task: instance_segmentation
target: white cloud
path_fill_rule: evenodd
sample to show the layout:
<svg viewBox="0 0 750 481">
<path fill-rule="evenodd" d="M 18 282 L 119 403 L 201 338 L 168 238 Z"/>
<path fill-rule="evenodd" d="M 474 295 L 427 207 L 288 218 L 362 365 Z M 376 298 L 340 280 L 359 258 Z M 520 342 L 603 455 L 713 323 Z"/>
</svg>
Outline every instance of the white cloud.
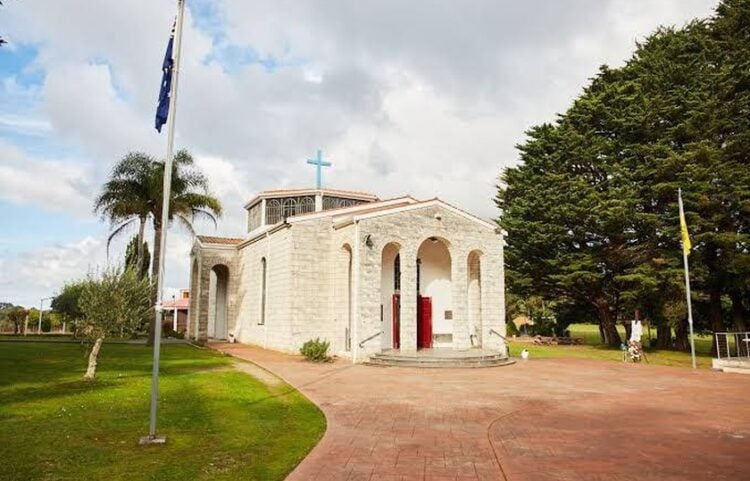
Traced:
<svg viewBox="0 0 750 481">
<path fill-rule="evenodd" d="M 38 305 L 40 298 L 54 295 L 67 281 L 83 278 L 87 273 L 92 272 L 105 263 L 104 244 L 99 238 L 87 237 L 77 242 L 53 245 L 39 249 L 21 252 L 10 258 L 0 256 L 0 296 L 2 300 L 24 305 L 28 307 Z"/>
<path fill-rule="evenodd" d="M 91 200 L 88 194 L 90 183 L 87 169 L 83 166 L 60 160 L 41 159 L 30 155 L 8 142 L 0 140 L 0 198 L 21 204 L 29 204 L 79 217 L 91 216 Z"/>
<path fill-rule="evenodd" d="M 422 197 L 439 196 L 483 216 L 494 216 L 494 183 L 502 168 L 516 163 L 515 145 L 531 125 L 550 120 L 566 108 L 601 64 L 619 65 L 629 57 L 635 44 L 663 24 L 681 25 L 695 17 L 710 15 L 715 0 L 571 0 L 566 2 L 432 1 L 324 2 L 281 0 L 219 0 L 209 3 L 216 16 L 205 31 L 197 27 L 189 1 L 177 122 L 177 147 L 191 149 L 227 210 L 217 233 L 231 235 L 242 234 L 244 225 L 243 203 L 259 189 L 313 184 L 314 172 L 303 162 L 320 147 L 335 166 L 323 175 L 330 186 L 373 191 L 381 196 L 409 193 Z M 24 111 L 0 108 L 0 122 L 22 124 L 79 155 L 62 159 L 33 157 L 10 141 L 0 143 L 0 197 L 20 202 L 89 213 L 92 199 L 112 164 L 128 149 L 141 150 L 163 157 L 165 138 L 152 128 L 162 58 L 176 2 L 172 0 L 67 0 L 6 3 L 0 28 L 11 40 L 36 45 L 40 52 L 32 67 L 44 73 L 42 85 L 27 90 L 6 78 L 2 92 L 16 92 L 14 98 L 38 104 Z M 189 237 L 175 230 L 170 236 L 167 284 L 177 288 L 187 284 Z M 44 179 L 45 192 L 24 189 L 36 179 Z M 220 54 L 229 48 L 247 53 L 247 57 Z M 272 63 L 247 63 L 252 53 Z M 201 224 L 199 229 L 214 232 L 209 224 Z"/>
</svg>

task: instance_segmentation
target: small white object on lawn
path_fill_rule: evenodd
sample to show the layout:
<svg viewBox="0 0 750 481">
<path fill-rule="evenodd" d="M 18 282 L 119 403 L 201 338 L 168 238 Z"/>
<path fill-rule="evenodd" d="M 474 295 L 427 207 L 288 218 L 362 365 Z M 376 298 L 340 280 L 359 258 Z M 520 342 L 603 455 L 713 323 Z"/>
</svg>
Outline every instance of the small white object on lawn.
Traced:
<svg viewBox="0 0 750 481">
<path fill-rule="evenodd" d="M 521 357 L 523 360 L 527 360 L 529 357 L 529 352 L 527 349 L 523 349 L 521 353 Z"/>
</svg>

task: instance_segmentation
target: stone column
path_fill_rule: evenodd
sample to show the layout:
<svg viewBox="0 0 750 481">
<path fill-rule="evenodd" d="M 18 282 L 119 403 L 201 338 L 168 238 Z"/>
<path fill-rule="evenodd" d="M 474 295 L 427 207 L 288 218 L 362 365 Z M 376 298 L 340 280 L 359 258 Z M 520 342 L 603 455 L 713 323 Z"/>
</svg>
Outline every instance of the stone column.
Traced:
<svg viewBox="0 0 750 481">
<path fill-rule="evenodd" d="M 198 285 L 199 283 L 199 296 L 197 300 L 199 308 L 196 313 L 197 326 L 196 327 L 196 342 L 203 343 L 207 341 L 207 333 L 209 308 L 210 278 L 212 266 L 205 264 L 205 260 L 201 264 Z"/>
<path fill-rule="evenodd" d="M 467 255 L 464 252 L 457 249 L 451 249 L 451 284 L 453 315 L 453 349 L 466 349 L 471 347 L 471 343 L 468 318 L 468 305 L 467 301 L 468 285 Z"/>
<path fill-rule="evenodd" d="M 417 288 L 416 284 L 417 254 L 416 250 L 413 246 L 403 247 L 400 253 L 401 281 L 400 335 L 400 350 L 406 352 L 416 352 L 417 348 Z"/>
<path fill-rule="evenodd" d="M 483 347 L 505 351 L 505 342 L 495 334 L 490 334 L 490 329 L 506 336 L 505 321 L 503 263 L 502 252 L 495 253 L 487 253 L 481 257 L 480 261 L 482 293 L 482 325 Z"/>
<path fill-rule="evenodd" d="M 197 342 L 198 340 L 198 319 L 200 311 L 200 305 L 199 300 L 201 291 L 200 280 L 201 262 L 199 256 L 191 256 L 191 272 L 190 277 L 191 281 L 190 286 L 190 296 L 188 314 L 187 337 Z"/>
</svg>

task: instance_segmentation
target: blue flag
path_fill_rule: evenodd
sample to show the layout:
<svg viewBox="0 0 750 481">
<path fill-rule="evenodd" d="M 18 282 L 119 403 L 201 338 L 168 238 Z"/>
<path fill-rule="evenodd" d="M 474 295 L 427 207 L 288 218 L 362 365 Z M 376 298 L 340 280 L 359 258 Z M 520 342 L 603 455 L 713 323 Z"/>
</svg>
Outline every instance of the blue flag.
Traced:
<svg viewBox="0 0 750 481">
<path fill-rule="evenodd" d="M 163 73 L 159 96 L 159 101 L 155 118 L 155 127 L 158 132 L 161 132 L 161 128 L 167 121 L 169 110 L 170 97 L 172 78 L 172 73 L 174 61 L 172 56 L 175 29 L 174 24 L 167 47 L 162 67 Z"/>
</svg>

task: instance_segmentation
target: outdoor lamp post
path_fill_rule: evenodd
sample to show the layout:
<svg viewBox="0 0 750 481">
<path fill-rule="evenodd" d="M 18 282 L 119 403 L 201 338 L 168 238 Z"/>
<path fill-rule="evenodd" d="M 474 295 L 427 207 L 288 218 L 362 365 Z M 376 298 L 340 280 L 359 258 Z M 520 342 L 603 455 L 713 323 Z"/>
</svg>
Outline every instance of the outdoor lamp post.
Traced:
<svg viewBox="0 0 750 481">
<path fill-rule="evenodd" d="M 176 295 L 174 294 L 172 295 L 173 307 L 173 330 L 176 334 L 177 330 L 177 314 Z"/>
<path fill-rule="evenodd" d="M 40 299 L 39 319 L 38 322 L 38 333 L 36 334 L 40 335 L 42 331 L 42 322 L 43 306 L 43 302 L 46 300 L 50 300 L 55 298 L 53 297 L 44 297 Z"/>
</svg>

